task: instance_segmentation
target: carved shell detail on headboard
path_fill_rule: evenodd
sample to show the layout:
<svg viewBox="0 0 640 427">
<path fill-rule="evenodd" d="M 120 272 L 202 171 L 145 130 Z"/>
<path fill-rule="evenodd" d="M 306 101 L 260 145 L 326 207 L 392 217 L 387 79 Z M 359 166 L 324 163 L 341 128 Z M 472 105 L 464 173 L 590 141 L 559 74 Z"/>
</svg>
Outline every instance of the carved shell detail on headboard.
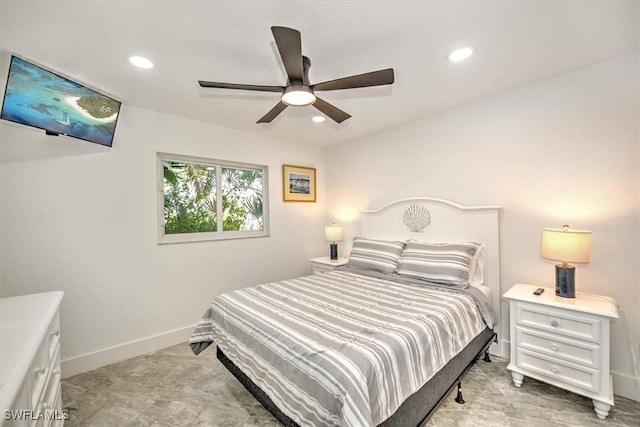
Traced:
<svg viewBox="0 0 640 427">
<path fill-rule="evenodd" d="M 430 213 L 424 206 L 416 204 L 412 204 L 404 211 L 403 216 L 403 223 L 409 228 L 410 232 L 422 232 L 431 222 L 431 217 Z"/>
</svg>

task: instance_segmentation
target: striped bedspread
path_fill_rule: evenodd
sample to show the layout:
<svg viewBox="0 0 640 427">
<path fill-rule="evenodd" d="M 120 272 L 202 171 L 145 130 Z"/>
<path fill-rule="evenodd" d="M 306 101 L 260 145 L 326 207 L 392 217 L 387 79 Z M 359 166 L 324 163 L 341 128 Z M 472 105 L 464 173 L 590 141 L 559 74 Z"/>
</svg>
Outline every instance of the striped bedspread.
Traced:
<svg viewBox="0 0 640 427">
<path fill-rule="evenodd" d="M 415 392 L 486 327 L 476 299 L 464 291 L 385 280 L 348 271 L 335 271 L 246 288 L 224 294 L 215 299 L 199 323 L 190 340 L 193 350 L 197 353 L 213 342 L 257 385 L 261 388 L 282 411 L 301 426 L 376 426 L 393 414 L 407 397 Z"/>
</svg>

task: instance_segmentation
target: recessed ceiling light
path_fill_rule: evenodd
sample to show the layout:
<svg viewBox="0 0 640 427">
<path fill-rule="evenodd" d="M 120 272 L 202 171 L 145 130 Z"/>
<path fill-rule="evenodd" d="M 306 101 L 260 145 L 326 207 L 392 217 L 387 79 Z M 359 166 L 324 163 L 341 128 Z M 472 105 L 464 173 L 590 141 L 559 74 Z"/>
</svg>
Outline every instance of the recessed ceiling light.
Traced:
<svg viewBox="0 0 640 427">
<path fill-rule="evenodd" d="M 454 51 L 449 54 L 448 59 L 452 62 L 459 62 L 469 58 L 473 53 L 472 49 L 468 47 L 463 47 L 465 48 L 461 48 Z"/>
<path fill-rule="evenodd" d="M 313 122 L 320 123 L 325 121 L 325 117 L 323 116 L 313 116 L 312 119 Z"/>
<path fill-rule="evenodd" d="M 129 59 L 130 63 L 137 67 L 145 69 L 149 69 L 153 68 L 154 64 L 148 59 L 143 57 L 137 56 L 131 56 Z"/>
</svg>

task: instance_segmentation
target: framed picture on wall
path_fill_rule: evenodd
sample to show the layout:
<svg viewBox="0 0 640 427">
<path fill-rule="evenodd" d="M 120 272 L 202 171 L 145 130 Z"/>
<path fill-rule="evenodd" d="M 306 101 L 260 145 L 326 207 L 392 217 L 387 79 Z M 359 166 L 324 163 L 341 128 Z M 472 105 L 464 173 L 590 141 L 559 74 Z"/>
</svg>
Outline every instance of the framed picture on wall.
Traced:
<svg viewBox="0 0 640 427">
<path fill-rule="evenodd" d="M 283 164 L 283 200 L 286 202 L 316 202 L 316 169 L 314 168 Z"/>
</svg>

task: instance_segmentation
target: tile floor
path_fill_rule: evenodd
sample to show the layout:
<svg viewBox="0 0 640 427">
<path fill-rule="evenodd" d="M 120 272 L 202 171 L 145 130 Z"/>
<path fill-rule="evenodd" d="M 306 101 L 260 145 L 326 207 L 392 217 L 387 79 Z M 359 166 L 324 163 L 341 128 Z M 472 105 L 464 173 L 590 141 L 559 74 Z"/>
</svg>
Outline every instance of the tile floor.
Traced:
<svg viewBox="0 0 640 427">
<path fill-rule="evenodd" d="M 196 357 L 185 343 L 65 379 L 62 383 L 63 407 L 69 411 L 69 418 L 65 423 L 65 427 L 86 426 L 151 426 L 155 427 L 180 426 L 273 427 L 280 425 L 215 358 L 215 348 L 210 348 Z M 439 408 L 427 425 L 431 427 L 467 426 L 478 427 L 520 426 L 535 427 L 572 426 L 640 426 L 640 403 L 619 397 L 606 420 L 597 419 L 590 400 L 528 378 L 519 390 L 512 385 L 506 361 L 494 357 L 490 364 L 479 360 L 467 375 L 463 384 L 465 405 L 454 403 L 454 394 Z"/>
</svg>

